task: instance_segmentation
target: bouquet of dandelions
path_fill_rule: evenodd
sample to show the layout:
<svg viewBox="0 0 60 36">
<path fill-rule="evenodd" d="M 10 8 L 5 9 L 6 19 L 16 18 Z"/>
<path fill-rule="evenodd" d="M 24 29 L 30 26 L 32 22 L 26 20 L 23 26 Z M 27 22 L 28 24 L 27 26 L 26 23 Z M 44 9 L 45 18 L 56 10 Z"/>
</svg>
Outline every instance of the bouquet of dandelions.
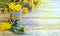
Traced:
<svg viewBox="0 0 60 36">
<path fill-rule="evenodd" d="M 17 25 L 20 24 L 16 22 L 19 21 L 21 19 L 19 17 L 13 16 L 13 15 L 18 12 L 21 11 L 22 11 L 23 14 L 25 14 L 32 11 L 33 9 L 34 11 L 34 8 L 40 5 L 41 1 L 42 0 L 0 0 L 0 17 L 1 15 L 0 22 L 1 20 L 0 25 L 0 31 L 7 31 L 8 30 L 18 34 L 24 34 L 25 31 L 26 33 L 26 26 L 22 26 L 24 27 Z M 12 11 L 14 14 L 11 14 L 11 10 Z M 3 2 L 4 2 L 4 3 L 3 4 Z M 18 14 L 17 13 L 17 15 L 18 15 Z"/>
</svg>

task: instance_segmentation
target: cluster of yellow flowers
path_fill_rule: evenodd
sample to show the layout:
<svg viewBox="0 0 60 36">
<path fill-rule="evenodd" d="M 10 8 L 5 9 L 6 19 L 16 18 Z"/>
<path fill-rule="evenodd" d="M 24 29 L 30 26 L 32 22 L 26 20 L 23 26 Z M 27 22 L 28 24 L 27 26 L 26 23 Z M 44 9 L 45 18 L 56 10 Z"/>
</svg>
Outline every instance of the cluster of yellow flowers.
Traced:
<svg viewBox="0 0 60 36">
<path fill-rule="evenodd" d="M 37 6 L 40 4 L 41 0 L 20 0 L 20 2 L 16 4 L 17 3 L 12 2 L 8 5 L 10 9 L 12 10 L 13 12 L 16 12 L 22 10 L 23 13 L 28 13 L 29 10 L 31 11 L 34 10 L 34 7 Z M 21 1 L 23 1 L 21 5 Z M 28 4 L 26 5 L 26 4 Z M 27 6 L 27 7 L 26 7 Z"/>
<path fill-rule="evenodd" d="M 41 0 L 19 0 L 19 2 L 15 2 L 15 1 L 18 1 L 18 0 L 14 0 L 14 2 L 11 2 L 8 4 L 8 8 L 4 8 L 4 14 L 8 14 L 9 11 L 18 12 L 19 11 L 22 10 L 22 13 L 25 14 L 25 13 L 28 13 L 30 11 L 34 10 L 34 9 L 36 6 L 39 6 L 40 3 L 41 3 Z M 0 29 L 2 31 L 8 30 L 12 28 L 12 23 L 9 23 L 9 22 L 2 22 L 0 23 Z M 26 26 L 23 26 L 23 31 L 26 32 Z M 15 19 L 18 19 L 18 18 L 14 18 L 14 17 L 12 17 L 10 18 L 10 21 L 11 19 L 15 20 Z M 8 10 L 10 10 L 8 11 Z M 15 29 L 17 29 L 15 28 Z M 19 30 L 20 30 L 20 29 Z"/>
</svg>

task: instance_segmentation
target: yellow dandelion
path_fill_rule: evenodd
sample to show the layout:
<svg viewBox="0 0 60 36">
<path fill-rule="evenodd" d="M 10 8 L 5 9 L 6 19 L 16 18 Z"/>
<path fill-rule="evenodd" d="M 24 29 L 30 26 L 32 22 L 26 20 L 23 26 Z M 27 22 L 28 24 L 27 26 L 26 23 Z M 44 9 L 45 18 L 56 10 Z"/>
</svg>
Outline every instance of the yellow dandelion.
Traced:
<svg viewBox="0 0 60 36">
<path fill-rule="evenodd" d="M 10 3 L 9 6 L 9 8 L 15 12 L 19 11 L 19 9 L 20 11 L 22 6 L 19 4 L 15 5 L 15 3 Z"/>
<path fill-rule="evenodd" d="M 0 30 L 3 31 L 10 29 L 12 26 L 9 22 L 2 22 L 0 25 Z"/>
<path fill-rule="evenodd" d="M 16 3 L 11 2 L 13 3 L 11 3 L 8 5 L 10 9 L 14 11 L 15 13 L 15 5 L 14 4 Z"/>
<path fill-rule="evenodd" d="M 22 10 L 22 13 L 28 13 L 28 8 L 24 7 Z"/>
<path fill-rule="evenodd" d="M 16 11 L 22 10 L 21 9 L 22 6 L 19 4 L 18 3 L 15 7 Z"/>
<path fill-rule="evenodd" d="M 27 30 L 26 26 L 23 26 L 23 31 L 26 32 L 26 28 Z"/>
</svg>

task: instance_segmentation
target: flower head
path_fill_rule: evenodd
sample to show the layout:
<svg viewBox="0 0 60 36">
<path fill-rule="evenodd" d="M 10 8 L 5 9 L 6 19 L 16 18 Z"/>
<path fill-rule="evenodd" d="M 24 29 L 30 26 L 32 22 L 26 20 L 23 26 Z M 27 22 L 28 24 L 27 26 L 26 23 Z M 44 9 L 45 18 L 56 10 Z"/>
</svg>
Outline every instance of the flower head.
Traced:
<svg viewBox="0 0 60 36">
<path fill-rule="evenodd" d="M 10 9 L 14 11 L 15 12 L 19 11 L 19 9 L 20 11 L 22 6 L 19 4 L 14 5 L 16 4 L 12 2 L 13 3 L 11 3 L 8 5 Z"/>
<path fill-rule="evenodd" d="M 23 26 L 23 31 L 26 32 L 26 26 Z"/>
<path fill-rule="evenodd" d="M 24 7 L 22 10 L 22 13 L 28 13 L 28 8 Z"/>
<path fill-rule="evenodd" d="M 12 26 L 9 22 L 2 22 L 0 25 L 0 30 L 3 31 L 10 29 Z"/>
</svg>

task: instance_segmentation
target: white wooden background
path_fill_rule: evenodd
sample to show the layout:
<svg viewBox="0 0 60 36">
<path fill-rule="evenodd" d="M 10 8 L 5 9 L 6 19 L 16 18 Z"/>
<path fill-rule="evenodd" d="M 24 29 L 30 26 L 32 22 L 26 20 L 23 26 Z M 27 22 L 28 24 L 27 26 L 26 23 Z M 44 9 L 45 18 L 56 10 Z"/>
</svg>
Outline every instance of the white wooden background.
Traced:
<svg viewBox="0 0 60 36">
<path fill-rule="evenodd" d="M 9 34 L 10 33 L 6 34 L 8 33 L 2 33 L 5 34 L 1 36 L 60 36 L 60 28 L 59 30 L 60 26 L 60 0 L 42 0 L 42 1 L 41 5 L 37 8 L 35 8 L 35 10 L 30 13 L 23 15 L 21 20 L 20 24 L 25 25 L 27 26 L 27 30 L 25 35 L 21 35 Z M 54 29 L 53 30 L 53 28 L 54 28 Z"/>
<path fill-rule="evenodd" d="M 22 20 L 21 20 L 23 24 L 26 24 L 26 25 L 31 25 L 30 27 L 35 25 L 35 27 L 37 26 L 38 28 L 39 26 L 41 27 L 40 25 L 43 25 L 44 28 L 47 26 L 47 28 L 50 27 L 51 24 L 54 28 L 54 27 L 59 25 L 60 26 L 60 0 L 42 0 L 42 2 L 41 5 L 38 8 L 35 8 L 35 10 L 30 13 L 29 13 L 22 16 L 23 17 Z M 60 27 L 57 27 L 57 28 L 60 28 Z M 54 24 L 53 26 L 52 24 Z M 53 28 L 51 27 L 51 28 Z M 45 26 L 46 25 L 46 26 Z M 44 26 L 45 26 L 45 27 Z"/>
</svg>

